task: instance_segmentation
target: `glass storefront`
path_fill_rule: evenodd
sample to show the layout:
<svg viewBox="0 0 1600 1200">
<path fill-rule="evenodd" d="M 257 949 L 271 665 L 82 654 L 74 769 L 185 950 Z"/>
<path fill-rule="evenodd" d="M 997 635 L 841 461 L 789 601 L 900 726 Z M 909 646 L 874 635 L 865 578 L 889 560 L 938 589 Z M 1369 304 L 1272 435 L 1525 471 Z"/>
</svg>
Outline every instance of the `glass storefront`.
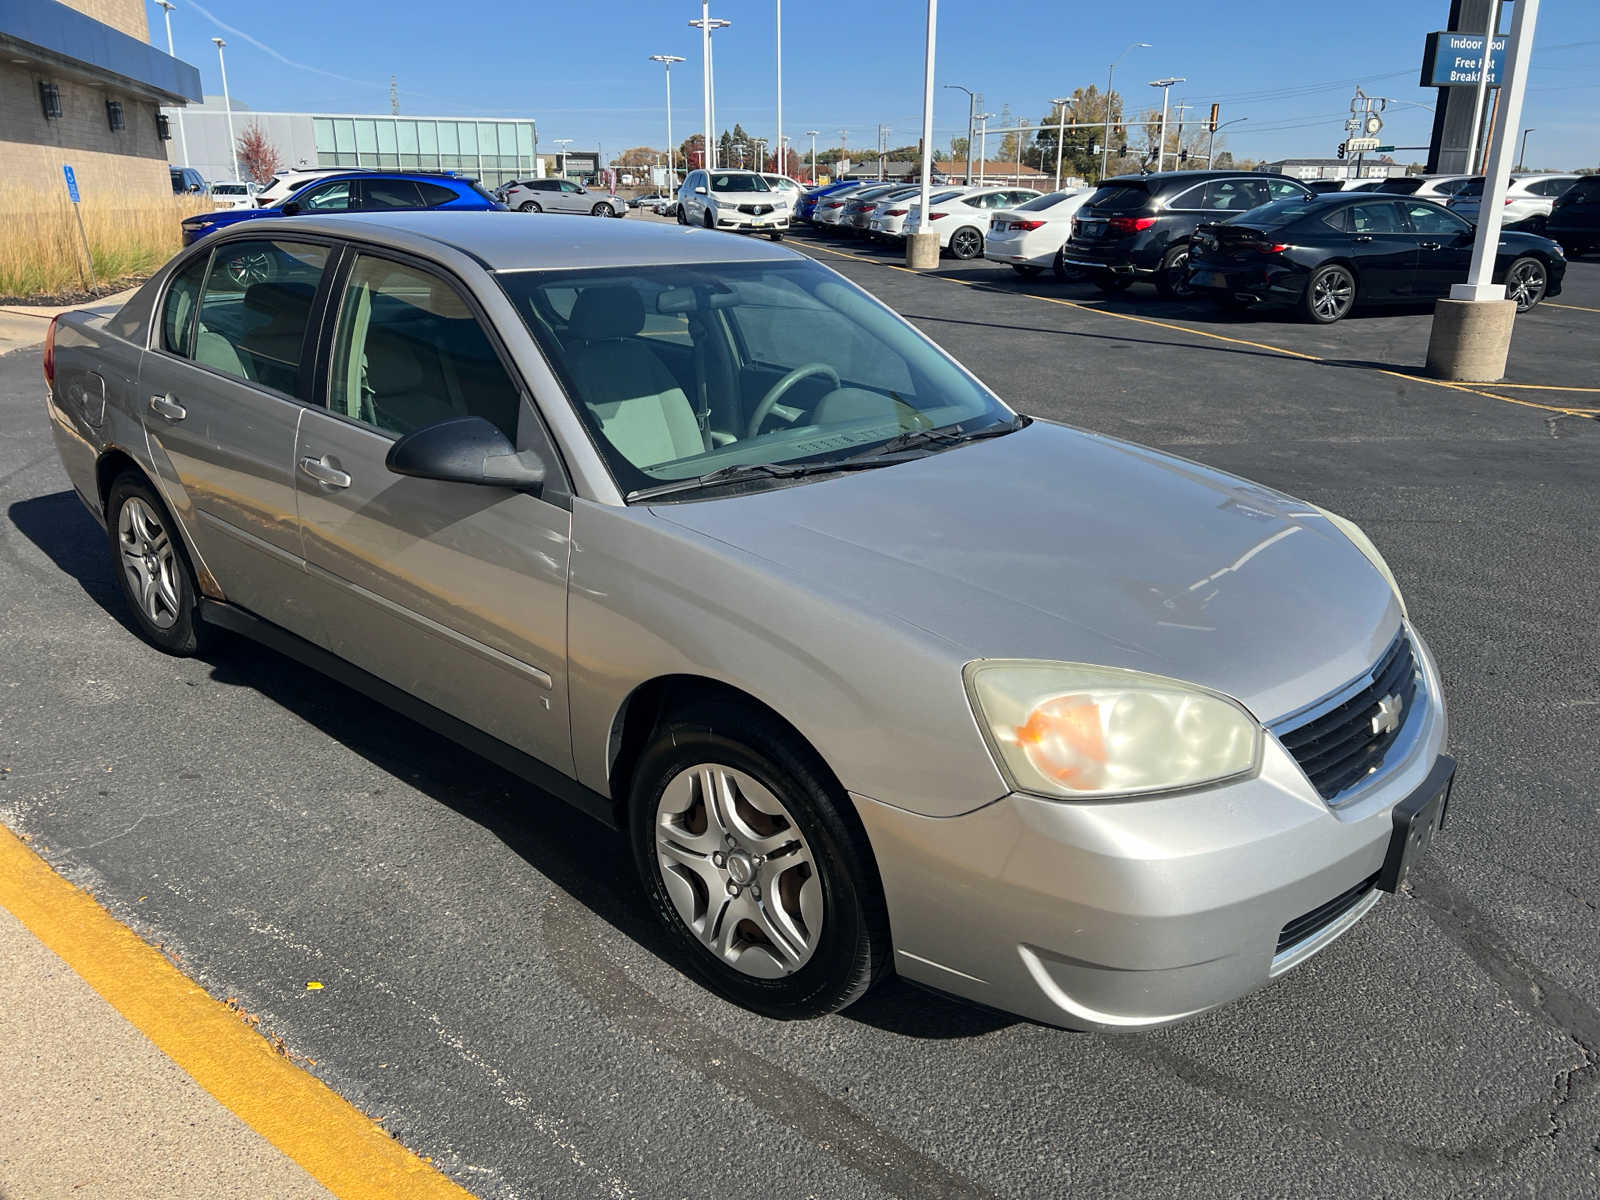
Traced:
<svg viewBox="0 0 1600 1200">
<path fill-rule="evenodd" d="M 370 167 L 407 170 L 456 170 L 471 174 L 489 187 L 536 174 L 537 133 L 534 121 L 479 119 L 467 120 L 378 116 L 374 117 L 314 117 L 317 164 L 324 167 Z"/>
</svg>

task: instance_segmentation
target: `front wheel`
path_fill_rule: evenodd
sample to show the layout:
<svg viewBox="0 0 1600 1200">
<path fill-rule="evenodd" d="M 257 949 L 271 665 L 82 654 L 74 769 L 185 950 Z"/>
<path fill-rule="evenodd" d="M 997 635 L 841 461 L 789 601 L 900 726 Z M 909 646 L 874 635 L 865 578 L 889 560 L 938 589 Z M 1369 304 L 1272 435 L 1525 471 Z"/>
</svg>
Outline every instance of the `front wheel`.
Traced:
<svg viewBox="0 0 1600 1200">
<path fill-rule="evenodd" d="M 592 216 L 607 218 L 615 216 L 615 211 L 609 203 L 602 202 L 595 205 L 590 212 Z"/>
<path fill-rule="evenodd" d="M 715 229 L 715 221 L 711 210 L 708 207 L 703 216 L 703 223 L 705 228 L 710 229 Z"/>
<path fill-rule="evenodd" d="M 1310 278 L 1301 302 L 1301 316 L 1311 323 L 1331 324 L 1348 315 L 1356 302 L 1357 286 L 1353 274 L 1346 268 L 1337 264 L 1330 264 L 1317 269 Z"/>
<path fill-rule="evenodd" d="M 769 234 L 770 240 L 774 242 L 781 242 L 784 237 L 784 232 L 773 232 Z"/>
<path fill-rule="evenodd" d="M 949 248 L 953 257 L 960 260 L 970 260 L 979 256 L 983 250 L 983 234 L 975 228 L 969 226 L 958 229 L 951 235 Z"/>
<path fill-rule="evenodd" d="M 887 918 L 865 837 L 851 818 L 848 800 L 809 747 L 779 722 L 763 715 L 716 702 L 664 722 L 639 761 L 630 795 L 629 827 L 635 862 L 651 908 L 672 937 L 690 968 L 716 992 L 759 1013 L 778 1018 L 812 1017 L 836 1011 L 859 999 L 886 968 L 889 946 Z"/>
<path fill-rule="evenodd" d="M 1188 279 L 1189 250 L 1187 245 L 1179 245 L 1168 250 L 1162 260 L 1155 278 L 1155 283 L 1158 293 L 1166 299 L 1186 298 L 1194 294 Z"/>
<path fill-rule="evenodd" d="M 675 214 L 677 223 L 686 227 L 689 223 L 686 213 L 681 204 L 676 207 Z"/>
<path fill-rule="evenodd" d="M 1532 257 L 1522 257 L 1513 261 L 1507 273 L 1507 298 L 1515 301 L 1517 313 L 1525 313 L 1540 303 L 1548 290 L 1548 273 L 1543 261 Z"/>
<path fill-rule="evenodd" d="M 115 480 L 108 496 L 107 529 L 121 591 L 133 614 L 137 630 L 147 642 L 166 653 L 177 656 L 192 656 L 204 648 L 207 631 L 195 618 L 197 590 L 187 556 L 164 504 L 145 480 L 130 470 Z"/>
<path fill-rule="evenodd" d="M 518 211 L 525 213 L 539 213 L 543 211 L 541 207 L 537 202 L 531 201 L 526 201 L 519 205 Z"/>
<path fill-rule="evenodd" d="M 1064 282 L 1074 279 L 1081 278 L 1081 272 L 1067 264 L 1064 255 L 1064 246 L 1055 256 L 1052 262 L 1051 269 L 1055 279 L 1059 282 Z"/>
</svg>

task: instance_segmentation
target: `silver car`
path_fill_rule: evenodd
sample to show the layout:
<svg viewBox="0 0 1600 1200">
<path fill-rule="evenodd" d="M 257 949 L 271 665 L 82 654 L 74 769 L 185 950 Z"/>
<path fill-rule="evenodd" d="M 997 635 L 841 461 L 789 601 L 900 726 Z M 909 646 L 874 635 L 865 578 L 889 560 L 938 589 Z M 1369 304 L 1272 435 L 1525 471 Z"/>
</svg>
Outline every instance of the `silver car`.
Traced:
<svg viewBox="0 0 1600 1200">
<path fill-rule="evenodd" d="M 44 352 L 49 414 L 66 473 L 105 534 L 134 623 L 149 643 L 174 655 L 206 651 L 217 628 L 251 636 L 464 743 L 536 784 L 532 805 L 567 801 L 627 833 L 632 866 L 684 965 L 726 997 L 777 1017 L 845 1007 L 890 973 L 1051 1024 L 1122 1031 L 1172 1022 L 1256 990 L 1329 944 L 1402 883 L 1442 820 L 1453 773 L 1439 673 L 1378 551 L 1357 527 L 1308 503 L 1163 453 L 1017 413 L 913 326 L 826 266 L 776 245 L 651 223 L 582 231 L 503 214 L 387 213 L 263 220 L 225 229 L 181 253 L 108 321 L 71 313 L 52 323 Z"/>
<path fill-rule="evenodd" d="M 592 190 L 568 179 L 538 179 L 509 183 L 496 193 L 513 210 L 530 213 L 548 212 L 585 214 L 601 217 L 624 217 L 630 207 L 626 199 L 609 192 Z"/>
</svg>

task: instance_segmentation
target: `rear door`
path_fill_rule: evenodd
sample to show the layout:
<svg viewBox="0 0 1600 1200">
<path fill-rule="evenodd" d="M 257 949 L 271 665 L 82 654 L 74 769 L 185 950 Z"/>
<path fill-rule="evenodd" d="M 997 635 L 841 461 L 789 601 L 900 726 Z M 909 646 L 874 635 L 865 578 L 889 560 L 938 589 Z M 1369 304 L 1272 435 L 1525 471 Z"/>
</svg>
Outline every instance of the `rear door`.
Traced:
<svg viewBox="0 0 1600 1200">
<path fill-rule="evenodd" d="M 492 332 L 462 287 L 424 264 L 364 251 L 351 255 L 329 302 L 331 331 L 322 404 L 307 410 L 294 445 L 295 482 L 310 591 L 318 607 L 325 647 L 365 670 L 561 770 L 572 771 L 567 702 L 565 619 L 571 507 L 560 464 Z M 426 480 L 390 473 L 384 461 L 397 437 L 463 414 L 482 416 L 507 433 L 519 449 L 536 449 L 550 466 L 550 481 L 541 498 L 507 489 Z"/>
<path fill-rule="evenodd" d="M 292 463 L 296 432 L 311 385 L 306 352 L 310 328 L 333 249 L 313 241 L 256 238 L 229 240 L 195 257 L 174 276 L 161 303 L 155 336 L 141 360 L 139 394 L 151 453 L 164 492 L 209 573 L 229 600 L 304 636 L 315 625 L 305 603 Z"/>
</svg>

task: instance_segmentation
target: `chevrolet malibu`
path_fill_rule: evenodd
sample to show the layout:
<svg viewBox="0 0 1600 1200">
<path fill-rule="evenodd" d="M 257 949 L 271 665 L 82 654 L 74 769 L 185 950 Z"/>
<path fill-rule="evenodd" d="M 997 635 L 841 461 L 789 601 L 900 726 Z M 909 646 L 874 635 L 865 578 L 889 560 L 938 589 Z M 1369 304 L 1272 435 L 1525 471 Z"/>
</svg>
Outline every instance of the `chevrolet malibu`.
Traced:
<svg viewBox="0 0 1600 1200">
<path fill-rule="evenodd" d="M 218 630 L 252 637 L 461 742 L 526 779 L 529 814 L 564 800 L 626 833 L 617 846 L 686 966 L 724 997 L 776 1017 L 841 1009 L 891 974 L 1058 1026 L 1126 1031 L 1176 1021 L 1254 991 L 1328 945 L 1401 884 L 1441 824 L 1452 778 L 1439 673 L 1377 549 L 1353 523 L 1313 506 L 1192 462 L 1016 412 L 908 322 L 828 268 L 779 246 L 669 225 L 547 226 L 512 214 L 385 213 L 254 221 L 188 247 L 107 321 L 71 313 L 52 323 L 44 363 L 55 442 L 77 492 L 101 525 L 137 630 L 168 654 L 207 653 Z"/>
</svg>

